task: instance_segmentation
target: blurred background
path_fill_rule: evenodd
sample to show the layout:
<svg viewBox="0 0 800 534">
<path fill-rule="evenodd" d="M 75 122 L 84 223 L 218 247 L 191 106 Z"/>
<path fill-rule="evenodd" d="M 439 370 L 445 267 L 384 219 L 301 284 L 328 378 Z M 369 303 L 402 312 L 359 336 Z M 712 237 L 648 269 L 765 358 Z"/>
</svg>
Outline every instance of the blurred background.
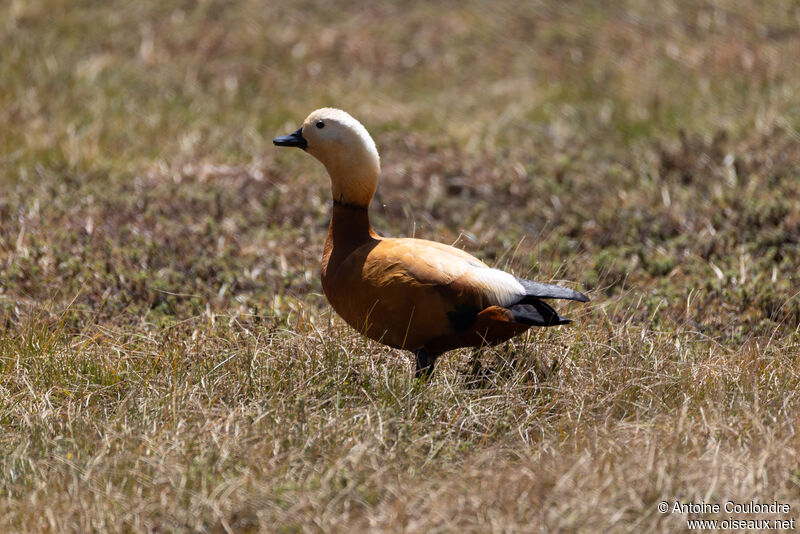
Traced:
<svg viewBox="0 0 800 534">
<path fill-rule="evenodd" d="M 379 232 L 449 240 L 527 275 L 570 279 L 609 295 L 626 283 L 649 285 L 643 316 L 663 297 L 673 320 L 687 319 L 726 336 L 740 336 L 761 325 L 763 332 L 780 323 L 794 330 L 798 322 L 796 258 L 800 229 L 798 206 L 798 4 L 782 0 L 754 7 L 750 2 L 523 2 L 364 3 L 308 2 L 63 2 L 14 0 L 1 7 L 0 113 L 3 312 L 13 323 L 44 299 L 68 302 L 81 290 L 73 309 L 109 316 L 163 307 L 167 315 L 196 313 L 212 295 L 223 309 L 286 311 L 280 294 L 296 298 L 320 289 L 315 271 L 328 211 L 328 182 L 320 165 L 300 154 L 273 150 L 271 138 L 295 129 L 313 108 L 337 106 L 359 118 L 375 137 L 383 158 L 383 174 L 373 212 Z M 703 304 L 686 318 L 685 297 L 694 287 Z M 196 303 L 152 289 L 202 296 Z"/>
</svg>

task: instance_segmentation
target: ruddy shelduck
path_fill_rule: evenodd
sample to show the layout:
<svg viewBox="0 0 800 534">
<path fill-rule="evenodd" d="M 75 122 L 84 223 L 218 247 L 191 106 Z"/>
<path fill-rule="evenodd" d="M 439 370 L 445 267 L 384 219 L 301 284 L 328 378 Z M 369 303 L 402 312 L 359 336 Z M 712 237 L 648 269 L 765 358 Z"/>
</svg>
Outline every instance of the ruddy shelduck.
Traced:
<svg viewBox="0 0 800 534">
<path fill-rule="evenodd" d="M 590 300 L 580 292 L 560 286 L 530 281 L 490 267 L 461 249 L 422 239 L 381 237 L 370 226 L 368 207 L 377 187 L 380 163 L 376 145 L 364 126 L 346 112 L 331 107 L 313 111 L 295 133 L 273 139 L 276 146 L 301 148 L 322 162 L 330 176 L 333 201 L 332 215 L 322 257 L 321 276 L 323 290 L 334 310 L 351 326 L 368 337 L 387 345 L 413 352 L 416 358 L 416 376 L 427 377 L 432 371 L 436 358 L 444 352 L 461 347 L 478 347 L 500 343 L 526 331 L 532 326 L 552 326 L 570 323 L 541 299 L 566 299 L 584 302 Z"/>
</svg>

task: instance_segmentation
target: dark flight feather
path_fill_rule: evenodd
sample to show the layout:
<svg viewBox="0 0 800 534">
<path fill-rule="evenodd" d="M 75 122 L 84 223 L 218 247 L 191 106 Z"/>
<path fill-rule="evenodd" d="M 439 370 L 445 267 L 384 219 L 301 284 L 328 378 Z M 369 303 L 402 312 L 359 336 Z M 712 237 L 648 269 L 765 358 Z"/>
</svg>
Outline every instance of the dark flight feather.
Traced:
<svg viewBox="0 0 800 534">
<path fill-rule="evenodd" d="M 516 277 L 517 281 L 523 286 L 526 292 L 526 296 L 519 303 L 533 303 L 534 300 L 544 298 L 562 299 L 573 300 L 583 302 L 588 302 L 589 298 L 585 295 L 572 289 L 552 284 L 540 283 Z"/>
</svg>

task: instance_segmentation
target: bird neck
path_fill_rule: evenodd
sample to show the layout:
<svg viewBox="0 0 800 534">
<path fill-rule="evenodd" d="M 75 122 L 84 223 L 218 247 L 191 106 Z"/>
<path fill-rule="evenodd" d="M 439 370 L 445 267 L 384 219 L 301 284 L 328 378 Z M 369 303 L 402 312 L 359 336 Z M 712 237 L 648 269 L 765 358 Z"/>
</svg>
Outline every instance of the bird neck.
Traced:
<svg viewBox="0 0 800 534">
<path fill-rule="evenodd" d="M 369 204 L 377 188 L 380 166 L 379 161 L 375 155 L 367 151 L 339 152 L 332 152 L 324 155 L 323 161 L 331 180 L 331 190 L 333 199 L 345 205 L 360 206 L 366 208 Z"/>
<path fill-rule="evenodd" d="M 323 278 L 328 274 L 329 268 L 335 271 L 342 262 L 356 249 L 379 238 L 370 225 L 367 207 L 334 200 L 331 220 L 324 248 L 322 263 Z"/>
<path fill-rule="evenodd" d="M 367 206 L 355 204 L 334 200 L 331 220 L 329 227 L 328 238 L 334 245 L 346 248 L 356 247 L 370 240 L 374 233 L 370 224 Z"/>
</svg>

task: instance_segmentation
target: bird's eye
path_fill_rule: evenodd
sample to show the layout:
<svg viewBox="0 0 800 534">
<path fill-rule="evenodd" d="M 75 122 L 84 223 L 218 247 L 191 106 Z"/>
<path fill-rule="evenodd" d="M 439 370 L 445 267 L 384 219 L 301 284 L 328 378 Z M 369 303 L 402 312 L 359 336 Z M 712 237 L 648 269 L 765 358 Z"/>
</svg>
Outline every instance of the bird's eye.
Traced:
<svg viewBox="0 0 800 534">
<path fill-rule="evenodd" d="M 322 120 L 318 120 L 315 125 L 316 127 L 320 129 L 324 128 L 325 124 Z"/>
</svg>

